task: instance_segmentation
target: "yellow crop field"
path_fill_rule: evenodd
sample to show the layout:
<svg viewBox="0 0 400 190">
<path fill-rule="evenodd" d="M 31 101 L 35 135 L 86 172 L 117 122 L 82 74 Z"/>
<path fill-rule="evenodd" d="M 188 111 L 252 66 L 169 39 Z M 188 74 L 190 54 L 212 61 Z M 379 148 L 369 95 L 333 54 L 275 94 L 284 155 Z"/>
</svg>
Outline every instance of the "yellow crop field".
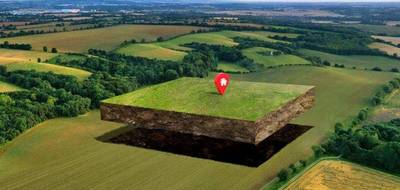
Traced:
<svg viewBox="0 0 400 190">
<path fill-rule="evenodd" d="M 383 43 L 379 43 L 375 42 L 377 43 L 373 43 L 368 46 L 373 49 L 377 49 L 381 51 L 385 52 L 389 55 L 392 55 L 397 54 L 399 57 L 400 53 L 400 48 L 390 45 Z"/>
<path fill-rule="evenodd" d="M 79 69 L 45 63 L 38 63 L 38 57 L 43 61 L 45 61 L 50 59 L 60 54 L 53 53 L 49 53 L 38 51 L 13 50 L 8 49 L 0 49 L 0 65 L 5 65 L 8 71 L 23 70 L 33 70 L 41 72 L 48 72 L 50 71 L 58 74 L 71 75 L 76 76 L 78 79 L 83 80 L 91 75 L 91 73 L 87 71 Z"/>
<path fill-rule="evenodd" d="M 400 44 L 400 37 L 396 37 L 384 36 L 371 36 L 376 39 L 380 39 L 385 41 L 390 42 L 394 44 Z"/>
<path fill-rule="evenodd" d="M 308 189 L 323 190 L 333 189 L 342 190 L 396 190 L 400 189 L 400 177 L 395 176 L 345 161 L 324 160 L 320 162 L 307 171 L 288 186 L 284 190 L 304 190 Z"/>
<path fill-rule="evenodd" d="M 0 81 L 0 93 L 7 92 L 11 92 L 23 90 L 23 89 L 19 87 L 12 84 L 7 83 L 2 81 Z"/>
<path fill-rule="evenodd" d="M 25 62 L 37 62 L 38 57 L 39 58 L 43 61 L 48 60 L 57 55 L 59 54 L 57 54 L 49 53 L 37 51 L 14 50 L 8 49 L 1 49 L 0 47 L 0 65 L 16 63 Z"/>
</svg>

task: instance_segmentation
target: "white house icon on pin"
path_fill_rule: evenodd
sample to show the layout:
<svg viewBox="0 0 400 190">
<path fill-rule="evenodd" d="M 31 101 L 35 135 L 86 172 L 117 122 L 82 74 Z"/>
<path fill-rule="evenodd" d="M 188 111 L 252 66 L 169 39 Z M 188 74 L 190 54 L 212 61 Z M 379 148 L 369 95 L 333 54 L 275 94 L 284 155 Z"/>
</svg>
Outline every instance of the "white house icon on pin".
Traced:
<svg viewBox="0 0 400 190">
<path fill-rule="evenodd" d="M 220 81 L 220 86 L 227 86 L 227 80 L 224 78 L 223 77 Z"/>
</svg>

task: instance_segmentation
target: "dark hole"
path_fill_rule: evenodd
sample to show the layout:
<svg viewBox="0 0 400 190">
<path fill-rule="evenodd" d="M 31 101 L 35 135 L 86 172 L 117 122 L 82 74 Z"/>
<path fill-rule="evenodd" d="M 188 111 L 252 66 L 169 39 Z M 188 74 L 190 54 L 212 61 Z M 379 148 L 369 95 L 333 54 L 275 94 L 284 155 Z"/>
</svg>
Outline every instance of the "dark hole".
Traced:
<svg viewBox="0 0 400 190">
<path fill-rule="evenodd" d="M 110 143 L 123 144 L 168 152 L 190 156 L 194 157 L 210 159 L 218 161 L 249 166 L 252 167 L 257 167 L 266 161 L 288 144 L 313 127 L 291 124 L 289 124 L 284 127 L 257 145 L 229 140 L 219 139 L 203 136 L 199 136 L 158 129 L 151 129 L 141 128 L 138 126 L 127 126 L 107 133 L 97 138 L 97 140 Z"/>
</svg>

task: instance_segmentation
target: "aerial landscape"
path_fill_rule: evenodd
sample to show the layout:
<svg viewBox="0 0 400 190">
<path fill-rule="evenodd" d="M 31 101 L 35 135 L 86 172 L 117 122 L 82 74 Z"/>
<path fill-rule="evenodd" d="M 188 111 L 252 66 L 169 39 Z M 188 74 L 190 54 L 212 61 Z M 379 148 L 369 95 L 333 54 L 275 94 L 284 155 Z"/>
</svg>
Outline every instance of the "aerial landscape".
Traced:
<svg viewBox="0 0 400 190">
<path fill-rule="evenodd" d="M 337 190 L 389 190 L 400 189 L 400 1 L 306 1 L 188 0 L 53 0 L 1 0 L 0 5 L 0 189 L 10 190 L 23 189 L 153 189 L 173 190 L 177 189 L 300 190 L 328 189 Z"/>
</svg>

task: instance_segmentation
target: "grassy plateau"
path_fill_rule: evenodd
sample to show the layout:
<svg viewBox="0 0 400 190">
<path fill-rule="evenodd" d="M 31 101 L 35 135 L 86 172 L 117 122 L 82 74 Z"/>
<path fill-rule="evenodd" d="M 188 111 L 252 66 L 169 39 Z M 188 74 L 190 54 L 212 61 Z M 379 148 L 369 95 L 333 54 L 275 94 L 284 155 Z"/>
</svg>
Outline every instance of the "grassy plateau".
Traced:
<svg viewBox="0 0 400 190">
<path fill-rule="evenodd" d="M 290 85 L 262 83 L 231 81 L 224 96 L 219 95 L 216 91 L 213 80 L 190 78 L 182 78 L 173 81 L 145 88 L 126 94 L 108 99 L 102 102 L 107 103 L 140 107 L 171 111 L 213 116 L 236 119 L 249 120 L 254 121 L 264 116 L 268 113 L 276 110 L 290 101 L 305 93 L 313 87 L 308 86 Z"/>
</svg>

